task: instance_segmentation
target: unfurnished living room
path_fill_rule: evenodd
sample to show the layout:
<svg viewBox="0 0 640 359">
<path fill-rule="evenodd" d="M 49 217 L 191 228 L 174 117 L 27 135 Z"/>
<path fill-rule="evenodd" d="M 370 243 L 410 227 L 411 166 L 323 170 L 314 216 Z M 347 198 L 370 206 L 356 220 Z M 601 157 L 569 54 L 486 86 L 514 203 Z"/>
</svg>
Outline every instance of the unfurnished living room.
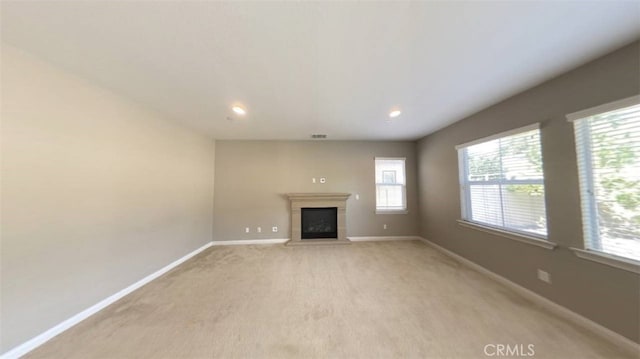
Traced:
<svg viewBox="0 0 640 359">
<path fill-rule="evenodd" d="M 640 1 L 105 1 L 5 1 L 0 1 L 0 131 L 0 358 L 168 358 L 640 358 Z"/>
</svg>

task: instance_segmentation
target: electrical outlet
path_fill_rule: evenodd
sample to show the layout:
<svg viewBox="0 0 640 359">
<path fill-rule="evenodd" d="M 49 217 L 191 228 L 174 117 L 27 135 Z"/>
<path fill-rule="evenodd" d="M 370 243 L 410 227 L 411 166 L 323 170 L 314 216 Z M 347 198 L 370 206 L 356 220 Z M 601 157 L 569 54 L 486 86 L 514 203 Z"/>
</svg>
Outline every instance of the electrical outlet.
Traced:
<svg viewBox="0 0 640 359">
<path fill-rule="evenodd" d="M 261 227 L 257 227 L 257 232 L 260 233 L 261 233 Z"/>
<path fill-rule="evenodd" d="M 250 233 L 250 228 L 249 227 L 245 227 L 245 233 Z"/>
<path fill-rule="evenodd" d="M 324 177 L 320 178 L 320 183 L 324 184 L 325 182 L 326 184 L 326 179 L 327 178 Z"/>
<path fill-rule="evenodd" d="M 537 272 L 538 279 L 549 284 L 551 284 L 551 277 L 549 273 L 540 269 L 538 269 Z"/>
<path fill-rule="evenodd" d="M 388 228 L 387 224 L 383 224 L 383 229 L 387 230 L 386 229 Z"/>
<path fill-rule="evenodd" d="M 278 232 L 278 227 L 277 226 L 273 226 L 272 228 L 272 232 Z"/>
<path fill-rule="evenodd" d="M 359 194 L 356 194 L 355 197 L 356 200 L 359 200 L 360 198 Z"/>
</svg>

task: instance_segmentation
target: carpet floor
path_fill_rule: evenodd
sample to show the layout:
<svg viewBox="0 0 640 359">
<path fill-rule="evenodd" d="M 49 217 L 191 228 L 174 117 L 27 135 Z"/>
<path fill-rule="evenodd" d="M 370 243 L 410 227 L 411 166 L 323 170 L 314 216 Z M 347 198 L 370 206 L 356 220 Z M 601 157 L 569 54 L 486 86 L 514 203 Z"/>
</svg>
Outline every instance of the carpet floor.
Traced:
<svg viewBox="0 0 640 359">
<path fill-rule="evenodd" d="M 490 357 L 579 358 L 634 358 L 608 342 L 573 324 L 555 316 L 500 284 L 462 265 L 419 241 L 397 241 L 393 242 L 361 242 L 346 246 L 320 246 L 288 247 L 281 245 L 211 247 L 192 259 L 53 339 L 29 354 L 28 358 L 412 358 L 483 358 Z M 497 356 L 498 344 L 511 346 L 511 356 Z"/>
</svg>

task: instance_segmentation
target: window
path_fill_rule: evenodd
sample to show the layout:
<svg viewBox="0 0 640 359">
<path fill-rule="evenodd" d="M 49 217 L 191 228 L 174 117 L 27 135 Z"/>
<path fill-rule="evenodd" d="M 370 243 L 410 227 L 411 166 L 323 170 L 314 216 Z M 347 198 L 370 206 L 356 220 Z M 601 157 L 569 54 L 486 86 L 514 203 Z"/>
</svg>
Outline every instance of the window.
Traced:
<svg viewBox="0 0 640 359">
<path fill-rule="evenodd" d="M 406 212 L 406 189 L 405 166 L 405 158 L 375 158 L 376 203 L 376 213 L 393 212 Z"/>
<path fill-rule="evenodd" d="M 579 173 L 585 248 L 640 261 L 640 96 L 630 98 L 566 116 L 574 123 L 576 149 Z"/>
<path fill-rule="evenodd" d="M 547 233 L 542 162 L 539 126 L 536 124 L 458 146 L 459 159 L 462 212 L 462 220 L 536 237 L 546 238 Z"/>
</svg>

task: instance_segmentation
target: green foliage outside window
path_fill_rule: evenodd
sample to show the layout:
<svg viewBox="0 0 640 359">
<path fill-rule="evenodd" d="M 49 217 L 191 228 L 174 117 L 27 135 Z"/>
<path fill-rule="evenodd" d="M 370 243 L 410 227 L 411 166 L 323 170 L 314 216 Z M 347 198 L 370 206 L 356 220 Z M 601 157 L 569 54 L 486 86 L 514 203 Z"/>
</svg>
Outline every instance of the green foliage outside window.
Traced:
<svg viewBox="0 0 640 359">
<path fill-rule="evenodd" d="M 601 222 L 609 225 L 601 226 L 602 232 L 616 238 L 637 239 L 640 235 L 640 181 L 631 179 L 630 172 L 635 171 L 640 171 L 640 162 L 637 151 L 634 151 L 634 145 L 631 134 L 627 131 L 620 131 L 621 126 L 629 125 L 631 121 L 639 121 L 633 117 L 623 117 L 619 115 L 605 115 L 603 116 L 596 116 L 590 121 L 591 127 L 599 128 L 598 133 L 592 137 L 591 149 L 594 160 L 594 172 L 601 174 L 595 177 L 594 186 L 599 198 L 597 209 Z"/>
</svg>

